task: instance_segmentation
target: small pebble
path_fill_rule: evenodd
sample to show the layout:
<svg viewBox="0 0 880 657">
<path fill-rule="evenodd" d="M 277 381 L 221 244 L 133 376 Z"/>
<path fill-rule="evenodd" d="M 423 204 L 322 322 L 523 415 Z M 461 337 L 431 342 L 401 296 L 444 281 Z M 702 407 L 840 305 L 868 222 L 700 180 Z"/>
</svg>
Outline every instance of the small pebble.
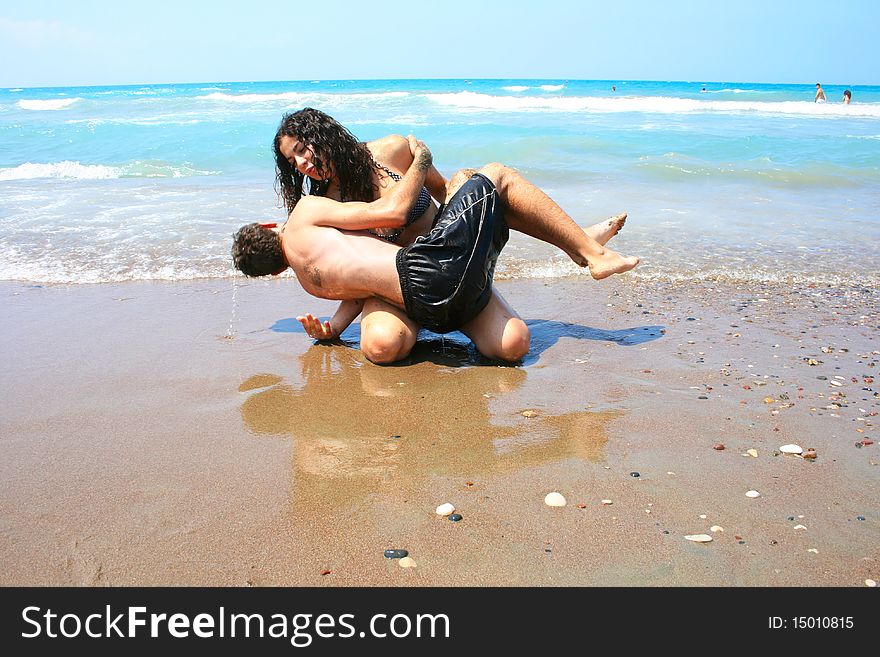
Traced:
<svg viewBox="0 0 880 657">
<path fill-rule="evenodd" d="M 802 454 L 804 450 L 799 446 L 795 444 L 787 444 L 780 447 L 779 451 L 785 454 Z"/>
<path fill-rule="evenodd" d="M 531 410 L 526 410 L 521 412 L 521 415 L 527 418 L 531 418 L 534 417 L 538 415 L 537 411 Z"/>
<path fill-rule="evenodd" d="M 806 551 L 816 554 L 820 553 L 819 552 L 818 550 L 814 548 L 811 548 Z"/>
<path fill-rule="evenodd" d="M 754 490 L 750 490 L 746 492 L 746 496 L 750 498 L 756 498 L 760 496 L 759 492 Z"/>
<path fill-rule="evenodd" d="M 404 549 L 385 549 L 384 554 L 385 558 L 393 559 L 397 559 L 402 558 L 408 556 L 408 551 Z"/>
<path fill-rule="evenodd" d="M 458 522 L 462 520 L 462 515 L 457 513 L 454 513 L 450 515 L 449 514 L 448 519 L 453 522 Z"/>
<path fill-rule="evenodd" d="M 698 399 L 704 400 L 708 400 L 709 399 L 708 396 L 700 395 L 702 396 L 698 396 Z"/>
<path fill-rule="evenodd" d="M 857 520 L 861 521 L 865 521 L 865 517 L 863 516 L 857 516 Z"/>
<path fill-rule="evenodd" d="M 713 540 L 711 536 L 704 534 L 698 534 L 696 535 L 689 535 L 683 536 L 686 540 L 699 543 L 707 543 Z"/>
<path fill-rule="evenodd" d="M 403 568 L 411 568 L 416 567 L 416 563 L 411 557 L 407 556 L 399 560 L 399 566 Z"/>
<path fill-rule="evenodd" d="M 579 502 L 576 506 L 576 508 L 580 509 L 584 509 L 586 508 L 586 504 L 580 503 Z"/>
<path fill-rule="evenodd" d="M 720 451 L 725 449 L 725 445 L 722 443 L 716 443 L 713 447 L 713 449 Z"/>
<path fill-rule="evenodd" d="M 640 477 L 640 473 L 635 471 L 630 473 L 630 476 L 636 478 Z"/>
<path fill-rule="evenodd" d="M 807 527 L 801 524 L 800 524 L 793 526 L 793 529 L 798 530 L 806 530 L 807 528 Z"/>
<path fill-rule="evenodd" d="M 817 458 L 817 454 L 815 450 L 811 448 L 808 448 L 802 455 L 803 459 L 813 460 Z"/>
<path fill-rule="evenodd" d="M 608 499 L 604 499 L 601 501 L 602 505 L 609 505 L 613 504 L 612 500 Z"/>
<path fill-rule="evenodd" d="M 758 458 L 758 454 L 757 450 L 753 449 L 749 449 L 745 452 L 750 456 L 756 458 Z"/>
<path fill-rule="evenodd" d="M 447 516 L 455 511 L 455 507 L 450 503 L 444 503 L 437 507 L 435 511 L 437 515 L 443 516 Z"/>
<path fill-rule="evenodd" d="M 323 576 L 325 576 L 331 574 L 331 571 L 329 570 L 323 570 L 319 573 Z"/>
<path fill-rule="evenodd" d="M 562 507 L 566 506 L 567 502 L 564 496 L 557 492 L 552 492 L 545 495 L 544 501 L 547 506 L 556 507 Z"/>
<path fill-rule="evenodd" d="M 724 530 L 723 527 L 717 525 L 713 525 L 710 529 L 713 533 L 722 532 L 723 534 Z"/>
<path fill-rule="evenodd" d="M 865 581 L 865 585 L 872 588 L 877 586 L 877 582 L 872 579 L 866 579 Z"/>
</svg>

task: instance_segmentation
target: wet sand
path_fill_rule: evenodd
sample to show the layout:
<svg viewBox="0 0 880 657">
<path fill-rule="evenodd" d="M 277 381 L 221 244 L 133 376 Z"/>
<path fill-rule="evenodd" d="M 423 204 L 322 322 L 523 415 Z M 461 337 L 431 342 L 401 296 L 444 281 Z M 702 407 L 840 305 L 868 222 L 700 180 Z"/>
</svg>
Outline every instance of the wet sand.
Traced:
<svg viewBox="0 0 880 657">
<path fill-rule="evenodd" d="M 0 285 L 5 368 L 0 426 L 0 555 L 3 585 L 383 585 L 864 586 L 865 579 L 880 580 L 879 446 L 857 442 L 877 439 L 878 296 L 874 289 L 797 289 L 649 284 L 625 276 L 598 283 L 579 279 L 501 281 L 498 286 L 532 327 L 533 349 L 520 368 L 482 363 L 461 335 L 424 337 L 410 361 L 395 367 L 372 366 L 357 351 L 357 326 L 345 333 L 346 345 L 315 345 L 292 318 L 305 310 L 328 315 L 336 304 L 314 300 L 289 281 L 216 281 L 79 286 Z M 418 566 L 406 570 L 382 555 L 384 548 L 405 548 Z M 816 461 L 777 453 L 787 442 L 816 449 Z M 433 513 L 442 502 L 451 502 L 464 518 L 456 524 Z M 543 497 L 555 489 L 569 500 L 565 508 L 545 507 Z M 684 535 L 711 533 L 711 544 L 691 544 Z"/>
</svg>

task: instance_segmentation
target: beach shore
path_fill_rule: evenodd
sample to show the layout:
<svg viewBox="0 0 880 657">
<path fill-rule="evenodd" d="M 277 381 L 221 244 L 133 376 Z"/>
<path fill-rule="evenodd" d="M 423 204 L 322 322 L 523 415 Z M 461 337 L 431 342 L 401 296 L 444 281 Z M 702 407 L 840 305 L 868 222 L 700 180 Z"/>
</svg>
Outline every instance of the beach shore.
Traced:
<svg viewBox="0 0 880 657">
<path fill-rule="evenodd" d="M 403 366 L 379 367 L 365 361 L 357 348 L 357 326 L 344 333 L 346 344 L 314 345 L 293 317 L 306 311 L 327 316 L 336 304 L 311 298 L 291 279 L 54 286 L 2 282 L 4 363 L 0 472 L 1 585 L 595 586 L 864 586 L 866 579 L 880 580 L 880 530 L 877 432 L 878 295 L 874 288 L 744 287 L 706 282 L 695 285 L 651 284 L 622 276 L 596 284 L 585 277 L 500 281 L 499 288 L 532 328 L 532 350 L 520 368 L 482 363 L 461 335 L 426 337 Z M 386 548 L 407 549 L 417 567 L 405 568 L 382 554 Z M 778 453 L 788 443 L 816 449 L 815 461 Z M 454 523 L 433 512 L 442 503 L 451 502 L 464 518 Z M 552 490 L 564 494 L 568 506 L 550 509 L 542 500 Z M 707 545 L 684 540 L 695 533 L 713 536 Z"/>
</svg>

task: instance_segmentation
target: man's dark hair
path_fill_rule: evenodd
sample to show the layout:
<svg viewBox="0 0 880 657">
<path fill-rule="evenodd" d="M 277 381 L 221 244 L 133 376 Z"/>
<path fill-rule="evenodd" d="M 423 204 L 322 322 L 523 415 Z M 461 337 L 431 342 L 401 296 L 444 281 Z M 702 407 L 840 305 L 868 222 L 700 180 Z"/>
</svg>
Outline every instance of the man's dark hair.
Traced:
<svg viewBox="0 0 880 657">
<path fill-rule="evenodd" d="M 313 149 L 313 163 L 317 170 L 328 173 L 332 164 L 339 181 L 341 200 L 370 202 L 374 200 L 377 189 L 372 183 L 372 172 L 377 166 L 365 144 L 359 141 L 343 126 L 324 112 L 310 107 L 284 115 L 277 131 L 273 144 L 276 167 L 276 190 L 289 214 L 303 195 L 305 178 L 280 152 L 281 137 L 287 136 L 298 140 L 304 145 Z M 309 178 L 309 194 L 324 196 L 329 185 L 329 180 L 319 182 Z"/>
<path fill-rule="evenodd" d="M 252 223 L 244 226 L 233 236 L 232 255 L 234 266 L 247 276 L 255 277 L 275 274 L 286 269 L 288 265 L 282 251 L 280 237 L 272 230 L 257 223 Z"/>
<path fill-rule="evenodd" d="M 843 93 L 844 96 L 852 98 L 851 97 L 851 91 L 848 89 L 846 89 Z"/>
</svg>

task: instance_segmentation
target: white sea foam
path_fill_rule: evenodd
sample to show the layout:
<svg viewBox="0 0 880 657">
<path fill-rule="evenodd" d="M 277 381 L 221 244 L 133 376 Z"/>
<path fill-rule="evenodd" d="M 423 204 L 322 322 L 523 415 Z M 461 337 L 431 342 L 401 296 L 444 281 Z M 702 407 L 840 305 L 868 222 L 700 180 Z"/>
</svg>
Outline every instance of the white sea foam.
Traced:
<svg viewBox="0 0 880 657">
<path fill-rule="evenodd" d="M 137 161 L 123 166 L 87 165 L 72 161 L 62 161 L 53 163 L 25 163 L 14 167 L 0 168 L 0 181 L 10 181 L 40 179 L 67 179 L 90 180 L 115 179 L 126 177 L 141 178 L 179 178 L 204 175 L 214 175 L 219 172 L 198 170 L 188 166 L 177 166 Z"/>
<path fill-rule="evenodd" d="M 272 94 L 233 94 L 217 92 L 196 97 L 197 100 L 206 100 L 218 102 L 226 102 L 242 104 L 247 104 L 281 102 L 302 103 L 304 99 L 317 97 L 315 93 L 287 92 Z M 341 94 L 322 94 L 334 102 L 343 102 L 347 100 L 370 100 L 386 98 L 401 98 L 411 95 L 407 92 L 398 91 L 385 93 Z"/>
<path fill-rule="evenodd" d="M 21 88 L 15 88 L 11 89 L 8 89 L 9 92 L 21 92 L 25 89 Z"/>
<path fill-rule="evenodd" d="M 23 99 L 18 101 L 17 105 L 22 109 L 38 111 L 55 110 L 65 109 L 82 99 L 78 97 L 73 98 L 40 100 L 34 99 Z"/>
<path fill-rule="evenodd" d="M 518 85 L 514 85 L 512 86 L 506 86 L 501 88 L 504 90 L 514 92 L 521 92 L 529 89 L 531 87 Z"/>
<path fill-rule="evenodd" d="M 587 112 L 604 113 L 637 112 L 669 114 L 682 114 L 708 112 L 718 112 L 731 113 L 746 112 L 824 117 L 859 117 L 880 118 L 880 103 L 868 103 L 855 105 L 831 104 L 820 104 L 804 101 L 765 102 L 759 101 L 710 101 L 669 97 L 652 97 L 630 96 L 609 98 L 605 97 L 579 96 L 573 97 L 497 96 L 467 91 L 454 93 L 426 94 L 426 98 L 440 105 L 457 108 L 464 111 L 499 112 Z"/>
<path fill-rule="evenodd" d="M 559 91 L 563 89 L 565 85 L 561 84 L 559 85 L 541 85 L 540 87 L 542 90 L 550 92 Z"/>
</svg>

